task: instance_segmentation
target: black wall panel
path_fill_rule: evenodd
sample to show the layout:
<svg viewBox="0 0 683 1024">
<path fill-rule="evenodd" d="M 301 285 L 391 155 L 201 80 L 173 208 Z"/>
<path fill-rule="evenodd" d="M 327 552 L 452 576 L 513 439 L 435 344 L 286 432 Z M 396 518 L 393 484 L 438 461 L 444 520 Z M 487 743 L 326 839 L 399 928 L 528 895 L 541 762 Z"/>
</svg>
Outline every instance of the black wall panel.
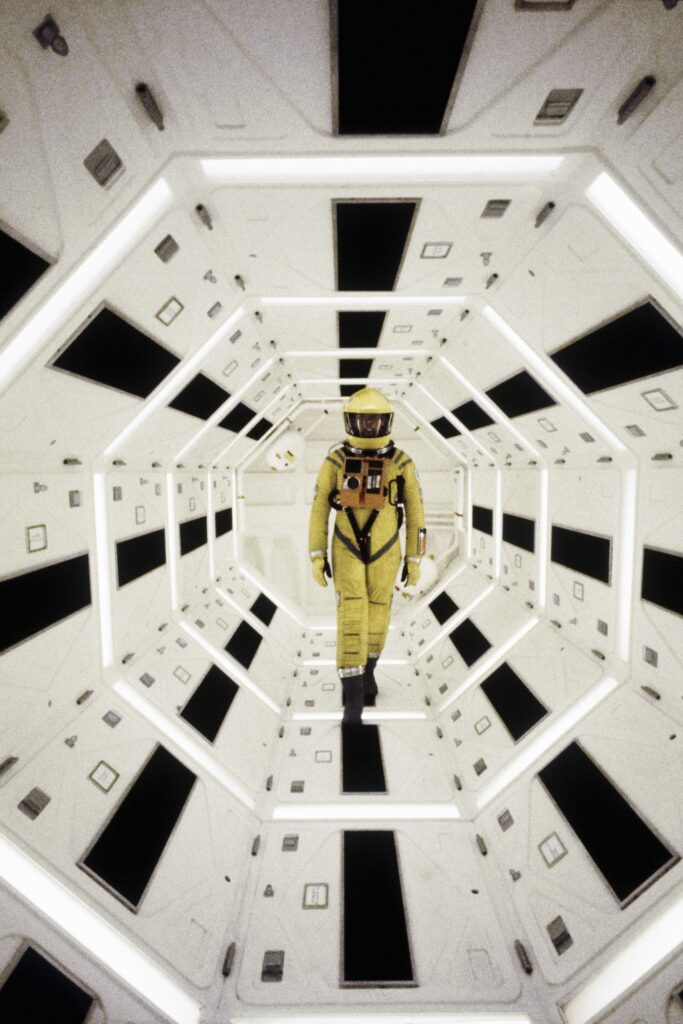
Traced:
<svg viewBox="0 0 683 1024">
<path fill-rule="evenodd" d="M 458 611 L 458 606 L 445 591 L 431 601 L 429 604 L 430 609 L 437 619 L 440 625 L 442 624 Z"/>
<path fill-rule="evenodd" d="M 504 541 L 518 547 L 533 553 L 535 549 L 535 520 L 525 517 L 503 512 L 502 535 Z"/>
<path fill-rule="evenodd" d="M 165 540 L 165 530 L 161 529 L 133 537 L 116 543 L 117 577 L 119 588 L 152 571 L 164 565 L 166 561 Z"/>
<path fill-rule="evenodd" d="M 482 532 L 492 535 L 493 531 L 493 509 L 473 504 L 472 509 L 472 524 L 474 528 Z"/>
<path fill-rule="evenodd" d="M 245 668 L 249 668 L 257 652 L 263 638 L 247 621 L 242 621 L 238 626 L 229 641 L 225 646 L 225 650 Z"/>
<path fill-rule="evenodd" d="M 259 440 L 271 429 L 273 425 L 271 421 L 264 417 L 262 417 L 248 430 L 246 436 L 253 440 Z"/>
<path fill-rule="evenodd" d="M 109 386 L 141 398 L 146 398 L 180 361 L 175 355 L 105 307 L 96 314 L 84 327 L 76 338 L 53 360 L 52 365 L 94 382 Z"/>
<path fill-rule="evenodd" d="M 185 806 L 196 779 L 194 773 L 161 746 L 157 746 L 151 757 L 117 807 L 108 823 L 80 864 L 134 908 L 138 906 Z"/>
<path fill-rule="evenodd" d="M 49 263 L 4 231 L 0 230 L 0 266 L 2 266 L 2 283 L 0 287 L 0 318 L 4 317 L 9 310 L 17 303 L 49 267 Z"/>
<path fill-rule="evenodd" d="M 23 953 L 16 965 L 0 986 L 0 1019 L 8 1024 L 41 1024 L 49 1022 L 56 1024 L 83 1024 L 94 999 L 75 982 L 29 945 Z"/>
<path fill-rule="evenodd" d="M 643 570 L 641 592 L 642 599 L 683 616 L 683 556 L 676 553 L 645 547 L 643 551 Z"/>
<path fill-rule="evenodd" d="M 356 724 L 342 723 L 342 793 L 386 793 L 386 783 L 383 765 L 379 729 L 375 724 Z"/>
<path fill-rule="evenodd" d="M 91 592 L 88 553 L 11 577 L 0 582 L 0 604 L 3 610 L 0 620 L 0 652 L 5 650 L 50 627 L 91 604 Z"/>
<path fill-rule="evenodd" d="M 611 539 L 559 526 L 553 525 L 551 539 L 551 560 L 568 568 L 592 577 L 605 583 L 610 584 L 611 552 Z"/>
<path fill-rule="evenodd" d="M 261 621 L 267 626 L 270 624 L 277 610 L 277 606 L 264 594 L 260 594 L 253 603 L 250 608 L 251 613 L 255 615 Z"/>
<path fill-rule="evenodd" d="M 577 743 L 572 743 L 537 774 L 621 904 L 638 895 L 638 890 L 656 875 L 680 858 L 667 848 L 598 766 Z"/>
<path fill-rule="evenodd" d="M 256 414 L 255 411 L 242 402 L 238 402 L 235 407 L 227 413 L 225 417 L 219 422 L 218 426 L 222 428 L 233 432 L 238 433 L 251 421 Z"/>
<path fill-rule="evenodd" d="M 549 407 L 555 405 L 555 401 L 527 371 L 523 370 L 486 391 L 487 396 L 491 398 L 508 417 L 512 418 Z"/>
<path fill-rule="evenodd" d="M 392 291 L 395 285 L 417 204 L 409 201 L 390 202 L 339 202 L 335 203 L 336 227 L 338 291 Z"/>
<path fill-rule="evenodd" d="M 451 410 L 452 415 L 459 419 L 467 429 L 472 431 L 493 424 L 492 418 L 473 400 L 470 400 Z"/>
<path fill-rule="evenodd" d="M 238 689 L 237 684 L 216 666 L 212 666 L 197 687 L 181 712 L 181 717 L 199 731 L 209 742 L 213 743 L 227 714 Z"/>
<path fill-rule="evenodd" d="M 431 421 L 431 425 L 446 439 L 460 435 L 461 431 L 444 416 L 443 416 Z"/>
<path fill-rule="evenodd" d="M 180 547 L 180 552 L 181 556 L 193 551 L 207 543 L 207 516 L 201 516 L 187 521 L 179 523 Z"/>
<path fill-rule="evenodd" d="M 232 508 L 226 508 L 215 513 L 215 523 L 216 537 L 219 537 L 231 531 L 232 529 Z"/>
<path fill-rule="evenodd" d="M 230 398 L 230 394 L 212 380 L 200 372 L 181 390 L 169 404 L 169 407 L 206 421 L 219 407 Z"/>
<path fill-rule="evenodd" d="M 467 665 L 471 667 L 491 646 L 490 642 L 472 621 L 470 618 L 466 619 L 449 634 L 451 641 Z"/>
<path fill-rule="evenodd" d="M 515 742 L 523 736 L 547 715 L 547 709 L 529 689 L 523 681 L 507 663 L 503 663 L 481 683 L 481 688 Z"/>
<path fill-rule="evenodd" d="M 650 301 L 640 306 L 599 327 L 552 354 L 552 358 L 556 363 L 584 393 L 589 394 L 683 366 L 683 337 Z"/>
</svg>

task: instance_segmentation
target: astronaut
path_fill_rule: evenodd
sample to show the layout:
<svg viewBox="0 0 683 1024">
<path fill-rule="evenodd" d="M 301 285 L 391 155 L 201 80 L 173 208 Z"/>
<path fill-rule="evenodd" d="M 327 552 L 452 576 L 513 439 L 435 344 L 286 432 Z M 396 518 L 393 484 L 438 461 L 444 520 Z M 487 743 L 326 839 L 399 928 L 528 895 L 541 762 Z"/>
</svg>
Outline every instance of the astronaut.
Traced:
<svg viewBox="0 0 683 1024">
<path fill-rule="evenodd" d="M 426 549 L 426 533 L 421 489 L 413 460 L 390 439 L 394 408 L 380 391 L 367 387 L 354 393 L 344 407 L 346 441 L 330 450 L 318 474 L 309 526 L 309 549 L 314 579 L 321 586 L 327 586 L 326 576 L 333 576 L 337 607 L 337 669 L 343 685 L 344 723 L 361 723 L 363 705 L 374 706 L 378 691 L 374 676 L 375 666 L 384 646 L 389 625 L 394 582 L 402 559 L 399 532 L 406 511 L 406 548 L 402 580 L 413 586 L 419 581 L 421 559 Z M 331 573 L 327 557 L 329 508 L 336 510 L 332 548 Z"/>
</svg>

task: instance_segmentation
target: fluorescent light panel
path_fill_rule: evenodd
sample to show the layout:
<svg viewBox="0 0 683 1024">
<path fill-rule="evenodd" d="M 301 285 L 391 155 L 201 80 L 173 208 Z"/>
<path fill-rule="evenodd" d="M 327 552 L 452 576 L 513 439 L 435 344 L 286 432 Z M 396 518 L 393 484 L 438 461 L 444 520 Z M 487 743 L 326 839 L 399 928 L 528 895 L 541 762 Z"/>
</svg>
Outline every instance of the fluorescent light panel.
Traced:
<svg viewBox="0 0 683 1024">
<path fill-rule="evenodd" d="M 402 1014 L 390 1013 L 376 1014 L 363 1012 L 362 1016 L 345 1014 L 324 1015 L 320 1014 L 288 1016 L 286 1017 L 230 1016 L 230 1024 L 413 1024 L 417 1020 L 422 1024 L 533 1024 L 527 1014 L 514 1012 L 510 1013 L 473 1012 L 438 1014 L 440 1013 L 414 1013 Z"/>
<path fill-rule="evenodd" d="M 337 665 L 335 659 L 327 659 L 315 658 L 313 659 L 304 659 L 302 663 L 305 666 L 311 666 L 312 667 L 320 665 L 329 666 Z M 407 659 L 387 659 L 380 657 L 378 664 L 382 666 L 393 665 L 393 666 L 406 665 L 409 663 Z"/>
<path fill-rule="evenodd" d="M 441 820 L 458 820 L 462 817 L 457 807 L 451 803 L 394 804 L 382 802 L 370 803 L 348 803 L 341 801 L 336 804 L 286 804 L 276 805 L 273 810 L 273 821 L 283 821 L 307 820 L 314 821 L 379 820 L 404 820 L 408 821 Z"/>
<path fill-rule="evenodd" d="M 407 358 L 427 358 L 434 353 L 424 349 L 387 349 L 379 347 L 355 348 L 338 348 L 318 350 L 294 350 L 280 349 L 281 353 L 284 357 L 299 358 L 308 358 L 312 357 L 325 359 L 368 358 L 393 357 Z"/>
<path fill-rule="evenodd" d="M 637 501 L 637 469 L 625 469 L 622 474 L 619 546 L 619 570 L 617 596 L 617 654 L 622 661 L 628 662 L 630 654 L 631 625 L 635 563 Z"/>
<path fill-rule="evenodd" d="M 394 292 L 384 293 L 351 293 L 341 292 L 333 295 L 292 297 L 286 296 L 262 297 L 260 305 L 265 308 L 288 307 L 295 306 L 330 307 L 340 311 L 349 309 L 374 310 L 382 310 L 398 307 L 433 307 L 437 304 L 441 307 L 462 305 L 465 301 L 465 296 L 421 296 L 399 295 Z"/>
<path fill-rule="evenodd" d="M 173 472 L 169 472 L 166 476 L 167 500 L 166 547 L 171 593 L 171 607 L 173 611 L 177 611 L 179 604 L 178 581 L 177 525 L 175 518 L 175 480 Z"/>
<path fill-rule="evenodd" d="M 97 579 L 102 664 L 105 669 L 113 663 L 113 631 L 108 529 L 107 522 L 107 509 L 106 476 L 102 473 L 94 473 L 93 478 L 93 485 L 96 549 Z"/>
<path fill-rule="evenodd" d="M 366 707 L 363 711 L 363 721 L 423 721 L 427 719 L 426 712 L 412 712 L 408 711 L 402 712 L 379 711 Z M 340 710 L 333 712 L 295 712 L 292 716 L 292 721 L 339 721 L 344 713 Z"/>
<path fill-rule="evenodd" d="M 537 547 L 536 551 L 538 575 L 537 582 L 537 603 L 541 609 L 545 608 L 547 603 L 547 572 L 549 537 L 549 472 L 548 468 L 541 468 L 539 475 L 539 515 L 537 521 Z"/>
</svg>

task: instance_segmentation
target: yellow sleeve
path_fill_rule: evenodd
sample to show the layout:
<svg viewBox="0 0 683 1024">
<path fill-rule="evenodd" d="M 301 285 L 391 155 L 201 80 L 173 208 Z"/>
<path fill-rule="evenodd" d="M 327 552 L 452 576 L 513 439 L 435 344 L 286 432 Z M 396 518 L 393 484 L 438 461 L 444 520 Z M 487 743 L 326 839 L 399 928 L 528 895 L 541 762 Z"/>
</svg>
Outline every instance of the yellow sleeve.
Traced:
<svg viewBox="0 0 683 1024">
<path fill-rule="evenodd" d="M 414 463 L 410 460 L 407 464 L 402 465 L 401 469 L 404 479 L 404 501 L 406 516 L 406 544 L 405 557 L 414 560 L 418 560 L 424 552 L 424 538 L 420 549 L 420 531 L 425 531 L 425 519 L 422 493 Z M 423 538 L 427 536 L 423 534 Z"/>
<path fill-rule="evenodd" d="M 331 508 L 328 500 L 330 493 L 337 487 L 337 472 L 338 464 L 333 455 L 327 455 L 318 474 L 311 511 L 309 525 L 309 555 L 313 558 L 315 554 L 322 555 L 327 555 L 328 524 Z"/>
</svg>

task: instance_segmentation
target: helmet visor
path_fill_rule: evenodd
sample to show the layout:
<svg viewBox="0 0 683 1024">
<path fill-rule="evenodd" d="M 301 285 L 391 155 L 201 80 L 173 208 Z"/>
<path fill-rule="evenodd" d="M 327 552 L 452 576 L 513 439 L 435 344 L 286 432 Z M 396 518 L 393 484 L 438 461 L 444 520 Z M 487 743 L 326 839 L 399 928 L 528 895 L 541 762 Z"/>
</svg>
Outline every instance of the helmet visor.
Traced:
<svg viewBox="0 0 683 1024">
<path fill-rule="evenodd" d="M 393 413 L 345 413 L 345 424 L 347 434 L 354 437 L 365 438 L 374 438 L 389 435 L 392 425 Z"/>
</svg>

